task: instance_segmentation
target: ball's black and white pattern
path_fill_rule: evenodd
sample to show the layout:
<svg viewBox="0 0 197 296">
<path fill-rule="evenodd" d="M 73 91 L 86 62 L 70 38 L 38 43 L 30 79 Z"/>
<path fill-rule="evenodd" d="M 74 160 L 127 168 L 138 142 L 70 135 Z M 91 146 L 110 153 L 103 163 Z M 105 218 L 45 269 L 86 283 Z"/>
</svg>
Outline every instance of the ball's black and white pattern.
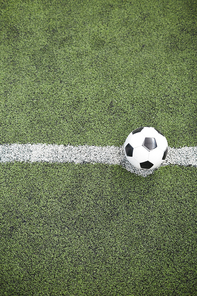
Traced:
<svg viewBox="0 0 197 296">
<path fill-rule="evenodd" d="M 158 168 L 165 159 L 167 155 L 168 149 L 168 144 L 166 139 L 164 135 L 154 128 L 152 127 L 141 127 L 136 129 L 129 134 L 124 144 L 124 149 L 126 157 L 131 164 L 135 167 L 139 169 L 153 169 Z"/>
</svg>

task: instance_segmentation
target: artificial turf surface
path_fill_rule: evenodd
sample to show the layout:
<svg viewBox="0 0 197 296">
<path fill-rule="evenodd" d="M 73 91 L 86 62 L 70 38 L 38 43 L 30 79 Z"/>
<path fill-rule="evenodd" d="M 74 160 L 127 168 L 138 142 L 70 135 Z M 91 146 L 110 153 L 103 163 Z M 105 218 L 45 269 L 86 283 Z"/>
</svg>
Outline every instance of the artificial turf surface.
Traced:
<svg viewBox="0 0 197 296">
<path fill-rule="evenodd" d="M 1 289 L 2 295 L 195 295 L 197 274 L 196 265 L 196 211 L 196 168 L 181 168 L 177 166 L 165 167 L 145 179 L 134 175 L 116 166 L 94 165 L 56 164 L 22 164 L 17 163 L 1 166 L 1 196 L 3 196 L 1 203 Z"/>
<path fill-rule="evenodd" d="M 141 126 L 153 126 L 165 133 L 170 147 L 196 146 L 196 81 L 197 7 L 194 1 L 122 1 L 118 0 L 76 1 L 33 1 L 11 0 L 0 2 L 1 15 L 0 20 L 1 33 L 0 54 L 0 143 L 47 143 L 79 145 L 122 145 L 128 134 L 134 129 Z M 119 166 L 34 163 L 10 163 L 0 165 L 0 295 L 177 295 L 197 295 L 197 251 L 196 212 L 197 172 L 195 167 L 168 166 L 160 168 L 153 175 L 143 178 L 130 173 Z"/>
</svg>

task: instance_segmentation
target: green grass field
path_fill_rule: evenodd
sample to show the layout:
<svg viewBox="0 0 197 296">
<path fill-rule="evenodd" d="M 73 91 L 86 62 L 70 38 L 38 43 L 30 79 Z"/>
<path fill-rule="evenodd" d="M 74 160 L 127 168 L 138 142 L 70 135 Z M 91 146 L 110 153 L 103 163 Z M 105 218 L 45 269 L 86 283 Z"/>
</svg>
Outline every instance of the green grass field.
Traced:
<svg viewBox="0 0 197 296">
<path fill-rule="evenodd" d="M 121 146 L 130 132 L 141 126 L 153 126 L 165 135 L 170 147 L 197 146 L 196 125 L 197 119 L 197 5 L 194 0 L 139 0 L 55 0 L 8 0 L 0 0 L 0 144 L 11 143 L 37 143 L 73 145 Z M 0 296 L 25 295 L 112 296 L 118 295 L 139 296 L 197 296 L 197 171 L 195 167 L 171 166 L 162 167 L 153 174 L 145 178 L 130 173 L 118 165 L 26 163 L 0 163 Z"/>
</svg>

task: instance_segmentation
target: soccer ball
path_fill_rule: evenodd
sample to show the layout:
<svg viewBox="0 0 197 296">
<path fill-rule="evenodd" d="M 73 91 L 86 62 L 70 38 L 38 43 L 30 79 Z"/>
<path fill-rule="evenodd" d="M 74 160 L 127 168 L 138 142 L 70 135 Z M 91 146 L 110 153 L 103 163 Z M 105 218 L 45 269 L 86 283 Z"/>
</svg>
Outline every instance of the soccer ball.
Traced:
<svg viewBox="0 0 197 296">
<path fill-rule="evenodd" d="M 168 144 L 166 139 L 164 135 L 159 132 L 159 131 L 152 127 L 141 127 L 136 129 L 129 134 L 124 144 L 124 150 L 127 160 L 135 167 L 139 169 L 154 170 L 152 169 L 158 168 L 165 159 L 167 155 L 168 149 Z"/>
</svg>

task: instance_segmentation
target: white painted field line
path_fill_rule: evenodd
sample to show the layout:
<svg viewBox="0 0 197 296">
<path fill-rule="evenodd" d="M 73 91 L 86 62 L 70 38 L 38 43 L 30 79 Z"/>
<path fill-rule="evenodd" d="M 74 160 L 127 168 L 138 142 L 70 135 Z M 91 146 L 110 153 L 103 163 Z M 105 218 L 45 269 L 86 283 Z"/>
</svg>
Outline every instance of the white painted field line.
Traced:
<svg viewBox="0 0 197 296">
<path fill-rule="evenodd" d="M 77 164 L 84 163 L 99 163 L 113 165 L 122 165 L 126 169 L 131 172 L 136 173 L 145 177 L 146 176 L 152 173 L 152 171 L 142 170 L 137 170 L 131 166 L 129 162 L 126 159 L 124 154 L 123 147 L 107 146 L 102 147 L 100 146 L 78 146 L 47 144 L 5 144 L 0 146 L 0 163 L 13 162 L 17 161 L 20 162 L 39 162 L 60 163 L 73 162 Z M 197 166 L 197 147 L 193 147 L 173 148 L 169 147 L 168 154 L 166 159 L 162 165 L 163 166 L 171 164 L 175 165 L 190 166 Z"/>
</svg>

